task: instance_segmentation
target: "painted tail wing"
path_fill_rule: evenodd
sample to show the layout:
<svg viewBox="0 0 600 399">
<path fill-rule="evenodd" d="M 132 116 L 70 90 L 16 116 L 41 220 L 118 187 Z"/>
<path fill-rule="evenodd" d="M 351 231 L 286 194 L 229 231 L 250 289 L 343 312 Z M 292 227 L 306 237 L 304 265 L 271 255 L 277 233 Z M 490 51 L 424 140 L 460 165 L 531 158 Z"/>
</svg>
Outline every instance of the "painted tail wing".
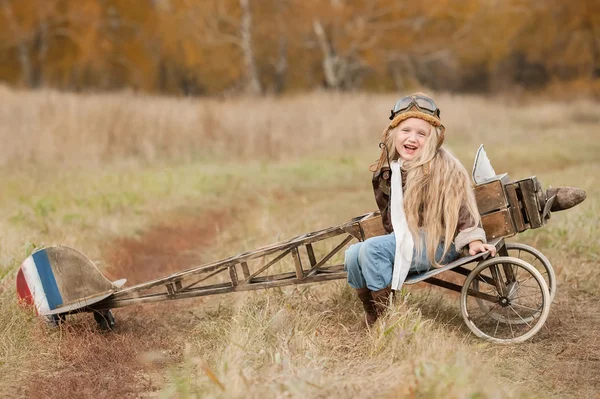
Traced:
<svg viewBox="0 0 600 399">
<path fill-rule="evenodd" d="M 91 305 L 108 297 L 124 284 L 125 280 L 119 280 L 113 283 L 106 278 L 89 259 L 79 252 L 71 248 L 63 246 L 52 246 L 35 252 L 23 262 L 17 276 L 17 294 L 22 302 L 35 306 L 39 315 L 49 315 L 68 312 Z"/>
</svg>

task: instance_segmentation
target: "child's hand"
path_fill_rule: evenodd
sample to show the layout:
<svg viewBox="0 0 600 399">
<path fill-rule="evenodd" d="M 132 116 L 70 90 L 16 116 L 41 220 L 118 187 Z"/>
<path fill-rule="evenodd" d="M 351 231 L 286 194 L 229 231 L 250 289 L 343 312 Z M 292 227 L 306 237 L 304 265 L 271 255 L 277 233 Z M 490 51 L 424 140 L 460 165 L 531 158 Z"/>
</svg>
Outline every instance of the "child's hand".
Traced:
<svg viewBox="0 0 600 399">
<path fill-rule="evenodd" d="M 474 255 L 481 252 L 489 251 L 492 257 L 496 255 L 496 250 L 495 246 L 488 244 L 484 244 L 481 240 L 477 240 L 470 243 L 469 244 L 469 253 L 470 255 Z"/>
</svg>

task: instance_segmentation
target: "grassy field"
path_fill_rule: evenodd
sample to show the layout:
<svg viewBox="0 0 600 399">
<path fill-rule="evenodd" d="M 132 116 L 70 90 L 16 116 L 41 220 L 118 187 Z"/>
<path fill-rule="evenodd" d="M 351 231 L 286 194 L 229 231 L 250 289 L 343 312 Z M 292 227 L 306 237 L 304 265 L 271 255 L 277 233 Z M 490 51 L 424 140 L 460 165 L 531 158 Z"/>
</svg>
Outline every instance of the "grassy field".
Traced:
<svg viewBox="0 0 600 399">
<path fill-rule="evenodd" d="M 592 397 L 600 387 L 597 369 L 600 347 L 594 335 L 600 325 L 600 279 L 597 269 L 600 259 L 600 120 L 597 103 L 581 100 L 562 103 L 446 95 L 436 95 L 447 130 L 446 144 L 470 170 L 477 147 L 483 143 L 497 172 L 507 172 L 514 179 L 535 175 L 547 186 L 576 186 L 587 190 L 588 200 L 572 210 L 553 214 L 548 226 L 514 237 L 541 250 L 552 262 L 559 279 L 558 294 L 545 327 L 528 343 L 503 348 L 477 339 L 462 325 L 457 296 L 427 286 L 415 287 L 397 299 L 390 314 L 369 331 L 350 328 L 362 318 L 358 300 L 343 281 L 117 309 L 118 327 L 114 333 L 99 334 L 90 315 L 72 316 L 64 326 L 52 330 L 17 305 L 13 281 L 21 261 L 36 247 L 61 243 L 81 250 L 112 278 L 128 277 L 129 285 L 339 223 L 375 209 L 367 166 L 379 155 L 377 145 L 395 96 L 316 93 L 293 97 L 219 101 L 139 97 L 131 94 L 74 95 L 51 92 L 17 92 L 0 88 L 0 232 L 0 390 L 16 397 L 331 397 L 503 398 L 508 397 Z"/>
</svg>

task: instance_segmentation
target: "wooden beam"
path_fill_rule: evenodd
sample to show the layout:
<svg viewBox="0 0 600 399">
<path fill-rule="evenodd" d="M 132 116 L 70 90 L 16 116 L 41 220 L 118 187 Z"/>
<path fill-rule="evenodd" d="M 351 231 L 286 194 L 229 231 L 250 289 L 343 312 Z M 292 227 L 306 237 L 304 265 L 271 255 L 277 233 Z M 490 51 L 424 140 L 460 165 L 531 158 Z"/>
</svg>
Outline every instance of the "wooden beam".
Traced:
<svg viewBox="0 0 600 399">
<path fill-rule="evenodd" d="M 543 222 L 541 218 L 541 207 L 538 202 L 537 193 L 537 183 L 534 181 L 535 177 L 525 179 L 518 181 L 521 191 L 524 205 L 529 223 L 531 228 L 538 228 L 543 226 Z"/>
<path fill-rule="evenodd" d="M 216 275 L 224 271 L 226 269 L 219 269 L 205 276 L 191 284 L 190 284 L 183 288 L 183 290 L 185 290 L 189 289 L 203 281 L 207 280 L 207 279 Z"/>
<path fill-rule="evenodd" d="M 305 246 L 309 260 L 311 267 L 315 265 L 316 264 L 316 260 L 313 247 L 311 243 L 309 243 L 305 245 Z"/>
<path fill-rule="evenodd" d="M 459 285 L 443 280 L 435 278 L 430 278 L 424 281 L 434 285 L 438 286 L 458 292 L 461 292 L 463 287 Z M 500 301 L 497 297 L 477 291 L 472 289 L 468 289 L 468 295 L 480 298 L 488 301 L 493 303 L 497 303 Z"/>
<path fill-rule="evenodd" d="M 529 223 L 525 223 L 523 216 L 523 204 L 519 199 L 517 193 L 517 189 L 518 185 L 512 183 L 505 185 L 505 188 L 510 206 L 513 219 L 517 232 L 522 232 L 530 228 Z"/>
<path fill-rule="evenodd" d="M 304 274 L 300 257 L 299 252 L 297 247 L 296 247 L 291 250 L 291 251 L 295 266 L 296 274 L 297 279 L 301 280 L 304 278 Z"/>
<path fill-rule="evenodd" d="M 229 267 L 229 272 L 231 280 L 232 286 L 234 287 L 238 285 L 238 279 L 237 274 L 236 267 L 237 266 L 233 265 Z"/>
<path fill-rule="evenodd" d="M 247 279 L 250 275 L 248 264 L 247 262 L 241 262 L 241 266 L 243 274 L 245 279 Z"/>
<path fill-rule="evenodd" d="M 244 291 L 257 290 L 292 285 L 314 283 L 346 278 L 346 273 L 343 271 L 335 273 L 330 273 L 314 276 L 309 276 L 301 280 L 295 278 L 291 279 L 279 280 L 242 284 L 233 287 L 230 283 L 217 284 L 204 287 L 197 287 L 186 291 L 178 292 L 173 295 L 169 295 L 165 293 L 149 294 L 136 297 L 116 299 L 111 298 L 107 300 L 99 302 L 89 309 L 99 310 L 117 308 L 131 305 L 169 300 L 191 298 L 211 295 L 228 293 L 236 291 Z"/>
</svg>

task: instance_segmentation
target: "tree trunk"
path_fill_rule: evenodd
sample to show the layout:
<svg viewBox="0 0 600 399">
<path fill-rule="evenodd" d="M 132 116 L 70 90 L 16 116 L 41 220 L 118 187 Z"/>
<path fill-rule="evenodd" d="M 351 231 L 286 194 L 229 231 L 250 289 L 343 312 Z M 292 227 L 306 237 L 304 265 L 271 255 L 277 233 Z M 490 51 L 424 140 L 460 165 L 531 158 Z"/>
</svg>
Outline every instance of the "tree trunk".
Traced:
<svg viewBox="0 0 600 399">
<path fill-rule="evenodd" d="M 278 56 L 275 65 L 275 86 L 274 88 L 275 92 L 279 94 L 283 92 L 285 88 L 285 79 L 287 72 L 288 65 L 287 58 L 287 38 L 284 18 L 283 13 L 283 0 L 278 0 L 277 5 L 277 27 L 279 39 L 278 42 Z"/>
<path fill-rule="evenodd" d="M 322 63 L 326 86 L 337 90 L 341 89 L 344 81 L 346 70 L 345 65 L 335 51 L 329 40 L 320 20 L 317 19 L 313 21 L 313 28 L 323 55 L 323 59 Z"/>
<path fill-rule="evenodd" d="M 247 83 L 249 92 L 255 95 L 260 95 L 263 91 L 260 81 L 253 50 L 252 43 L 252 17 L 250 7 L 250 0 L 239 0 L 242 11 L 242 15 L 240 29 L 240 45 L 243 55 L 248 82 Z"/>
<path fill-rule="evenodd" d="M 33 69 L 29 49 L 29 44 L 30 38 L 23 37 L 23 34 L 15 19 L 12 8 L 8 0 L 2 0 L 1 4 L 11 32 L 18 41 L 17 48 L 18 57 L 22 76 L 22 83 L 27 87 L 32 87 L 33 83 Z"/>
</svg>

